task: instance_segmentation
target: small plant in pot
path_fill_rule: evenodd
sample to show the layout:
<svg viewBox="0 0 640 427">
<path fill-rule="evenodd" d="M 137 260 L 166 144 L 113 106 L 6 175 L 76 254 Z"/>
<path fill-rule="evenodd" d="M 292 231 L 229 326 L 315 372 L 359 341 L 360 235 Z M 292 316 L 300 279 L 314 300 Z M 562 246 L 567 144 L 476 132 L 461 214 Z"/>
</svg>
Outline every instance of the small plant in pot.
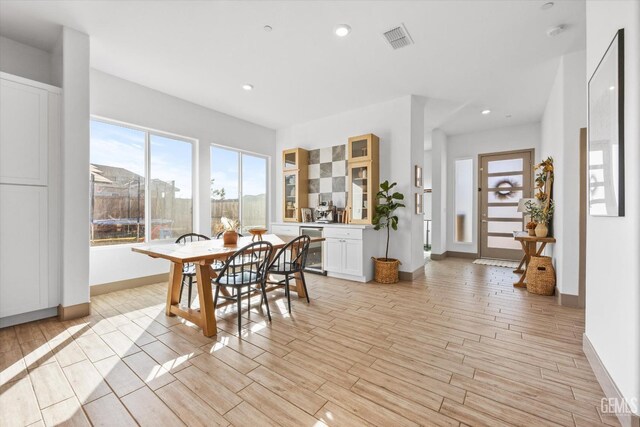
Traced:
<svg viewBox="0 0 640 427">
<path fill-rule="evenodd" d="M 537 225 L 538 224 L 534 221 L 531 221 L 526 224 L 526 228 L 529 236 L 535 236 L 535 229 Z"/>
<path fill-rule="evenodd" d="M 226 217 L 222 217 L 221 222 L 223 226 L 224 231 L 223 236 L 223 242 L 225 246 L 237 244 L 238 236 L 238 231 L 240 224 L 238 220 L 231 219 Z"/>
<path fill-rule="evenodd" d="M 535 235 L 538 237 L 547 237 L 548 233 L 548 227 L 547 225 L 553 216 L 554 210 L 554 204 L 553 200 L 549 200 L 549 202 L 547 206 L 536 204 L 531 201 L 527 201 L 525 204 L 529 214 L 531 217 L 537 224 L 535 228 Z"/>
<path fill-rule="evenodd" d="M 395 283 L 399 281 L 399 270 L 400 260 L 388 257 L 390 233 L 391 229 L 397 230 L 398 224 L 398 218 L 395 211 L 399 208 L 406 206 L 400 202 L 404 200 L 404 195 L 398 192 L 392 192 L 392 188 L 398 184 L 394 182 L 390 185 L 388 181 L 384 181 L 380 186 L 380 190 L 376 196 L 377 204 L 375 208 L 375 215 L 372 220 L 375 230 L 387 229 L 385 257 L 381 258 L 372 257 L 375 265 L 375 281 L 379 283 Z"/>
</svg>

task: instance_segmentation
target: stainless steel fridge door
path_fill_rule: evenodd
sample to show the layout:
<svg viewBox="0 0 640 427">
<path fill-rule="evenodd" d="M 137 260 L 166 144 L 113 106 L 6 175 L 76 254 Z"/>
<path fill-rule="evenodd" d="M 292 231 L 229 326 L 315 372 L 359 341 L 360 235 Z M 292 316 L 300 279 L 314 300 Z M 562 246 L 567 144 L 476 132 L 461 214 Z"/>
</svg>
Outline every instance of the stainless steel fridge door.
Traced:
<svg viewBox="0 0 640 427">
<path fill-rule="evenodd" d="M 305 271 L 318 274 L 326 274 L 323 265 L 323 242 L 315 242 L 310 244 L 307 259 Z M 319 227 L 300 227 L 300 235 L 307 235 L 311 237 L 323 237 L 323 228 Z"/>
</svg>

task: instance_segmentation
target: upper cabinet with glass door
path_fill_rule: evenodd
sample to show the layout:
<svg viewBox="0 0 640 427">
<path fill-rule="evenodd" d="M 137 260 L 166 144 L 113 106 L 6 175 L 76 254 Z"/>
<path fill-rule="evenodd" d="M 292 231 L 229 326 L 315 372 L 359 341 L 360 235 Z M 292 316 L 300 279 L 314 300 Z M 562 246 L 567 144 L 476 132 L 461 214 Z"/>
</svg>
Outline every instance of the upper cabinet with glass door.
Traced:
<svg viewBox="0 0 640 427">
<path fill-rule="evenodd" d="M 359 224 L 371 224 L 373 218 L 376 201 L 375 196 L 378 190 L 379 182 L 379 138 L 371 133 L 366 135 L 349 138 L 348 145 L 348 201 L 349 219 L 350 223 Z"/>
<path fill-rule="evenodd" d="M 300 148 L 292 148 L 294 149 L 283 150 L 283 170 L 298 170 L 302 168 L 307 168 L 308 164 L 308 154 L 307 150 Z"/>
<path fill-rule="evenodd" d="M 377 161 L 379 146 L 379 138 L 372 134 L 363 135 L 349 138 L 348 143 L 348 161 L 370 161 L 376 159 Z"/>
<path fill-rule="evenodd" d="M 283 221 L 292 222 L 301 222 L 301 208 L 307 207 L 308 199 L 308 152 L 300 148 L 293 148 L 295 149 L 284 150 L 282 155 L 283 163 Z"/>
</svg>

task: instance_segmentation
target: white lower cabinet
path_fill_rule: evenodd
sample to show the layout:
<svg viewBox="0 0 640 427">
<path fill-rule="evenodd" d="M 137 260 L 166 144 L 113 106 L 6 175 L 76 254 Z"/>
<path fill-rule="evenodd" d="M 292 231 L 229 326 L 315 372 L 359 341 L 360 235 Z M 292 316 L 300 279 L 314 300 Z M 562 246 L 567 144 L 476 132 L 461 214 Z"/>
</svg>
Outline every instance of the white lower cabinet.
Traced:
<svg viewBox="0 0 640 427">
<path fill-rule="evenodd" d="M 346 225 L 309 223 L 301 224 L 271 224 L 271 232 L 275 234 L 295 236 L 299 234 L 301 226 L 322 227 L 325 240 L 323 244 L 322 257 L 323 267 L 328 276 L 362 282 L 367 282 L 373 279 L 373 266 L 371 256 L 377 256 L 378 249 L 378 234 L 372 227 L 359 225 L 352 226 Z"/>
<path fill-rule="evenodd" d="M 344 252 L 344 246 L 341 239 L 330 238 L 326 238 L 325 243 L 325 248 L 324 252 L 325 256 L 325 270 L 329 272 L 342 272 L 343 268 Z"/>
<path fill-rule="evenodd" d="M 49 284 L 48 229 L 47 188 L 36 186 L 21 186 L 0 184 L 0 254 L 0 318 L 37 310 L 49 307 Z"/>
<path fill-rule="evenodd" d="M 325 269 L 329 272 L 357 276 L 363 276 L 363 255 L 362 251 L 363 247 L 362 240 L 330 238 L 326 238 L 326 264 Z"/>
<path fill-rule="evenodd" d="M 350 240 L 344 239 L 343 246 L 345 252 L 344 259 L 344 273 L 347 274 L 361 276 L 363 275 L 363 244 L 361 240 Z"/>
<path fill-rule="evenodd" d="M 364 282 L 370 281 L 373 277 L 373 270 L 370 258 L 376 252 L 378 240 L 376 232 L 370 228 L 328 227 L 324 228 L 325 246 L 324 254 L 325 268 L 329 276 L 337 277 Z"/>
</svg>

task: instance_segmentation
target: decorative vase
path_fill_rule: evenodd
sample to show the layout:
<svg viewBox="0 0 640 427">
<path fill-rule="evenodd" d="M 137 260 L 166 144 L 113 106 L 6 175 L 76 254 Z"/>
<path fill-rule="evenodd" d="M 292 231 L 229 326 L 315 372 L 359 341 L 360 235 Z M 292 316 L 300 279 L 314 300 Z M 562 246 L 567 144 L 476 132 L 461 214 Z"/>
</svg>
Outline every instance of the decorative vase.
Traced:
<svg viewBox="0 0 640 427">
<path fill-rule="evenodd" d="M 536 235 L 535 228 L 529 228 L 528 231 L 528 235 L 530 236 L 534 236 Z"/>
<path fill-rule="evenodd" d="M 544 223 L 538 223 L 535 229 L 535 233 L 536 237 L 538 237 L 542 238 L 547 237 L 548 233 L 548 228 L 546 224 Z"/>
<path fill-rule="evenodd" d="M 223 242 L 225 246 L 237 245 L 238 236 L 238 234 L 236 231 L 232 230 L 228 230 L 223 233 Z"/>
</svg>

